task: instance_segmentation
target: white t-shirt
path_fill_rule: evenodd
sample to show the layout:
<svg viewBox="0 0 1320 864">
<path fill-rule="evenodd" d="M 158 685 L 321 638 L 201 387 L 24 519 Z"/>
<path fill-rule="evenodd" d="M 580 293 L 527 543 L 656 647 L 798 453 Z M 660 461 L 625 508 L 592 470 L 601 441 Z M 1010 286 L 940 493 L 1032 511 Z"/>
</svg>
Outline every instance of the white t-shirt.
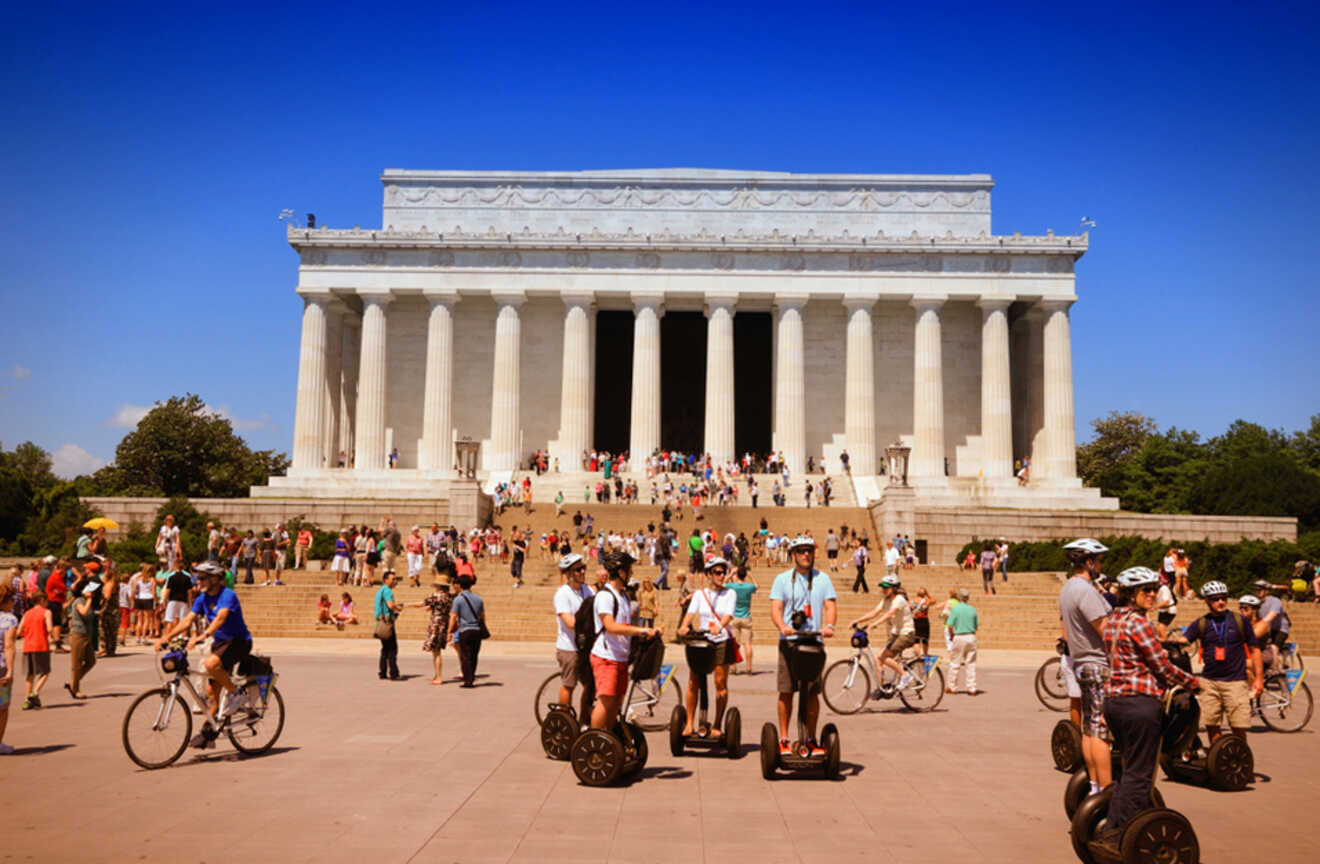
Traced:
<svg viewBox="0 0 1320 864">
<path fill-rule="evenodd" d="M 712 621 L 717 623 L 734 614 L 737 598 L 733 591 L 724 588 L 717 592 L 707 588 L 693 595 L 686 612 L 698 615 L 693 627 L 695 631 L 707 634 L 712 642 L 722 642 L 729 638 L 728 628 L 721 627 L 716 633 L 709 632 Z"/>
<path fill-rule="evenodd" d="M 1162 584 L 1157 592 L 1156 609 L 1156 613 L 1165 613 L 1176 616 L 1177 612 L 1177 608 L 1173 594 L 1168 585 Z"/>
<path fill-rule="evenodd" d="M 575 616 L 585 598 L 589 598 L 593 596 L 591 588 L 583 583 L 576 592 L 571 585 L 567 583 L 559 587 L 554 596 L 553 603 L 558 625 L 558 632 L 556 642 L 556 650 L 576 651 L 576 642 L 574 625 L 566 625 L 560 615 L 564 613 Z"/>
<path fill-rule="evenodd" d="M 885 563 L 887 567 L 893 567 L 899 562 L 899 553 L 896 547 L 890 546 L 886 548 L 885 555 Z"/>
<path fill-rule="evenodd" d="M 915 633 L 914 621 L 909 602 L 903 595 L 897 593 L 890 599 L 886 599 L 881 610 L 887 613 L 891 608 L 897 610 L 893 616 L 887 620 L 890 637 Z"/>
<path fill-rule="evenodd" d="M 597 594 L 594 601 L 597 638 L 591 653 L 604 659 L 627 663 L 631 636 L 604 633 L 600 615 L 610 613 L 618 624 L 631 624 L 632 605 L 625 594 L 617 594 L 613 588 L 608 585 Z"/>
<path fill-rule="evenodd" d="M 1173 573 L 1175 570 L 1175 559 L 1174 555 L 1170 554 L 1163 559 L 1163 571 L 1167 573 Z"/>
</svg>

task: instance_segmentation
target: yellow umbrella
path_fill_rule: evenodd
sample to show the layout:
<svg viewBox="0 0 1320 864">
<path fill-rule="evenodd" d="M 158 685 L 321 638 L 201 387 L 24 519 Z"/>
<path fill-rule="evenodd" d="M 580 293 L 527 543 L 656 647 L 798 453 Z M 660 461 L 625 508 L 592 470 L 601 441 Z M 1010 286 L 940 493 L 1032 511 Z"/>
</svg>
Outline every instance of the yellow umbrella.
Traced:
<svg viewBox="0 0 1320 864">
<path fill-rule="evenodd" d="M 108 531 L 114 531 L 119 529 L 118 523 L 111 519 L 106 517 L 95 517 L 84 523 L 83 527 L 87 528 L 96 529 L 104 528 Z"/>
</svg>

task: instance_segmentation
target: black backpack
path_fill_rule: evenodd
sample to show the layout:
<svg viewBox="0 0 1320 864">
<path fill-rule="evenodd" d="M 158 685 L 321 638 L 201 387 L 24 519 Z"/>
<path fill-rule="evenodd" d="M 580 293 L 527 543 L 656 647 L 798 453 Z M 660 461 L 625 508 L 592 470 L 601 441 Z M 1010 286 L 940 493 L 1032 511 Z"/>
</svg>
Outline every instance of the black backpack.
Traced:
<svg viewBox="0 0 1320 864">
<path fill-rule="evenodd" d="M 594 594 L 584 598 L 581 605 L 575 614 L 575 643 L 579 654 L 587 654 L 594 646 L 597 637 L 596 628 L 596 619 L 594 610 L 595 596 Z"/>
</svg>

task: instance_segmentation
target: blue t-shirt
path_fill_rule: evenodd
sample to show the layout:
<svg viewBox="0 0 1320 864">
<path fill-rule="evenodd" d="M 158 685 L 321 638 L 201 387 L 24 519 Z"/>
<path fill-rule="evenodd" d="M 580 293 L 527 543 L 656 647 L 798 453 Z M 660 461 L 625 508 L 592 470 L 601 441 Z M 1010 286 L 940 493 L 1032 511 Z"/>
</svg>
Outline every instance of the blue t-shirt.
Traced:
<svg viewBox="0 0 1320 864">
<path fill-rule="evenodd" d="M 725 587 L 736 595 L 734 618 L 750 618 L 750 607 L 752 595 L 758 590 L 756 585 L 749 581 L 731 581 L 725 583 Z"/>
<path fill-rule="evenodd" d="M 785 624 L 791 626 L 791 616 L 794 611 L 801 610 L 806 611 L 810 606 L 810 613 L 802 629 L 816 631 L 820 631 L 823 626 L 823 607 L 827 600 L 836 599 L 836 592 L 828 575 L 818 570 L 814 570 L 809 592 L 807 578 L 790 569 L 783 572 L 775 578 L 770 597 L 772 601 L 778 600 L 784 603 L 783 616 Z"/>
<path fill-rule="evenodd" d="M 1214 681 L 1246 681 L 1246 649 L 1243 644 L 1244 632 L 1247 646 L 1260 647 L 1250 623 L 1242 619 L 1242 629 L 1238 628 L 1238 619 L 1230 613 L 1226 613 L 1217 620 L 1209 614 L 1189 624 L 1184 630 L 1184 636 L 1190 641 L 1201 640 L 1204 667 L 1201 676 Z"/>
<path fill-rule="evenodd" d="M 250 632 L 246 626 L 240 604 L 236 594 L 231 588 L 224 587 L 215 595 L 203 592 L 195 599 L 191 612 L 205 618 L 208 623 L 214 620 L 220 609 L 229 610 L 223 623 L 213 634 L 213 639 L 217 642 L 225 642 L 237 639 L 251 641 Z"/>
<path fill-rule="evenodd" d="M 382 585 L 379 589 L 375 596 L 374 605 L 374 616 L 377 618 L 386 617 L 390 617 L 394 614 L 389 605 L 395 602 L 394 594 L 391 588 L 386 585 Z"/>
<path fill-rule="evenodd" d="M 466 631 L 480 629 L 480 616 L 484 608 L 482 598 L 471 591 L 467 590 L 460 593 L 458 597 L 454 598 L 451 609 L 458 617 L 458 626 L 455 632 L 460 633 Z"/>
</svg>

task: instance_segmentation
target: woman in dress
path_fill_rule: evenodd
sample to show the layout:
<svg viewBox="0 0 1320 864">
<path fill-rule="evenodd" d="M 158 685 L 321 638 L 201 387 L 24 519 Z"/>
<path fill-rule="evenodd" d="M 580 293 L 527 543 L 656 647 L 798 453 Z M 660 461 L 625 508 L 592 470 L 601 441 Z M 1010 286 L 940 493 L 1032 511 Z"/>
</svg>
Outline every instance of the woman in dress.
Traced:
<svg viewBox="0 0 1320 864">
<path fill-rule="evenodd" d="M 434 665 L 434 675 L 431 685 L 443 685 L 442 664 L 442 653 L 449 638 L 448 632 L 453 599 L 447 582 L 437 575 L 432 582 L 434 591 L 425 598 L 410 605 L 429 609 L 430 615 L 426 637 L 422 645 L 422 650 L 432 653 Z"/>
</svg>

